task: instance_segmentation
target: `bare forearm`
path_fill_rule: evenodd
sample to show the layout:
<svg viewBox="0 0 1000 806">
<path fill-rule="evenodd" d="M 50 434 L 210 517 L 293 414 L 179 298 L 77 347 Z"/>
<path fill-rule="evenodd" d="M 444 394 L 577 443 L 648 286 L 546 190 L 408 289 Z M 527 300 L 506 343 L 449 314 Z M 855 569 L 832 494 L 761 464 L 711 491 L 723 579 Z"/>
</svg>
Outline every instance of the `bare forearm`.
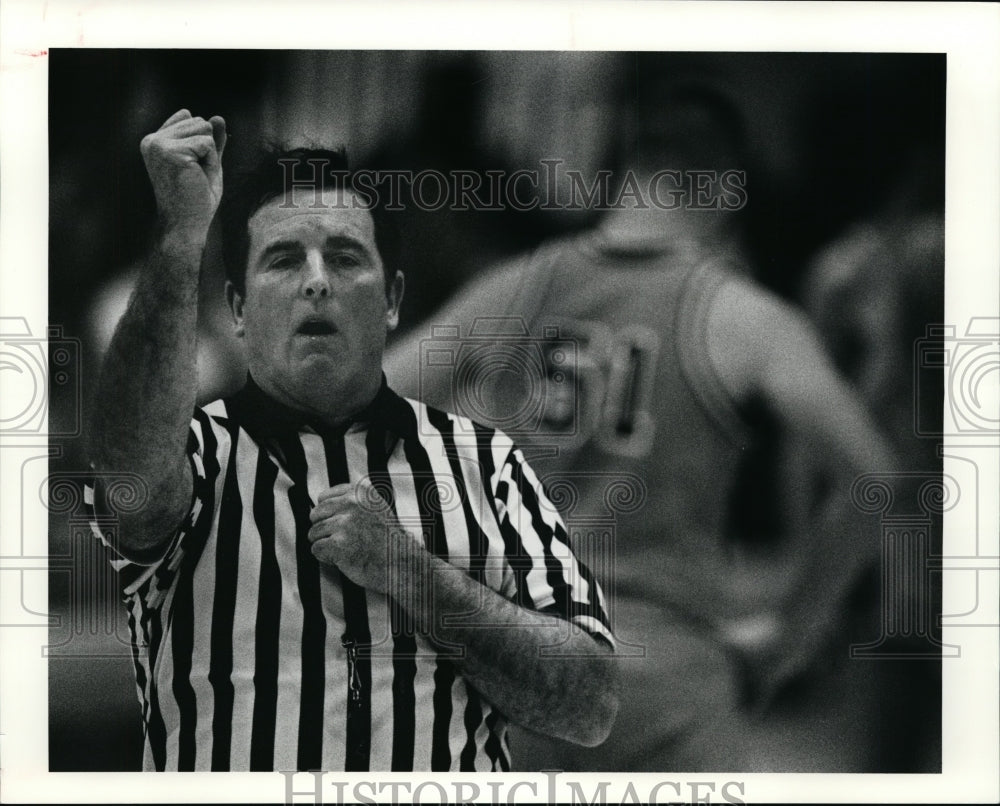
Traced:
<svg viewBox="0 0 1000 806">
<path fill-rule="evenodd" d="M 447 653 L 473 686 L 512 720 L 528 728 L 581 744 L 596 745 L 606 738 L 618 707 L 610 648 L 567 621 L 519 607 L 449 563 L 430 554 L 417 536 L 408 532 L 385 509 L 373 509 L 369 504 L 380 496 L 367 478 L 353 483 L 342 483 L 320 493 L 310 515 L 312 525 L 308 533 L 313 555 L 321 562 L 339 568 L 349 579 L 367 589 L 391 596 L 412 618 L 418 628 Z"/>
<path fill-rule="evenodd" d="M 97 392 L 91 430 L 91 457 L 98 469 L 107 472 L 126 471 L 139 474 L 149 487 L 151 506 L 140 520 L 154 529 L 131 529 L 121 535 L 127 546 L 138 551 L 165 537 L 154 528 L 161 522 L 176 523 L 190 499 L 191 483 L 185 451 L 189 423 L 196 396 L 196 334 L 199 267 L 205 240 L 203 233 L 171 233 L 161 237 L 149 258 L 105 358 Z"/>
<path fill-rule="evenodd" d="M 454 648 L 463 675 L 511 720 L 538 732 L 589 746 L 598 744 L 606 738 L 618 707 L 610 649 L 568 621 L 522 608 L 469 577 L 465 572 L 423 551 L 397 563 L 395 567 L 409 570 L 400 576 L 404 592 L 397 590 L 404 607 L 413 614 L 417 623 L 438 643 Z"/>
</svg>

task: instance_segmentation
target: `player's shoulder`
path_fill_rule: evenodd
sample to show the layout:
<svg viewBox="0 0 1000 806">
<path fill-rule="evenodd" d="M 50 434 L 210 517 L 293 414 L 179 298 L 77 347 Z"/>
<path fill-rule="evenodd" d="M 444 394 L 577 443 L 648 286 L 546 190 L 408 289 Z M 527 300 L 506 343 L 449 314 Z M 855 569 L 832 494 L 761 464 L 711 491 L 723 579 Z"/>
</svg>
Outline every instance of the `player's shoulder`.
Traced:
<svg viewBox="0 0 1000 806">
<path fill-rule="evenodd" d="M 705 253 L 692 261 L 682 294 L 684 308 L 697 308 L 709 313 L 714 322 L 728 321 L 758 326 L 762 323 L 766 324 L 771 317 L 783 317 L 790 306 L 780 295 L 757 280 L 751 266 L 738 250 L 724 249 Z"/>
<path fill-rule="evenodd" d="M 710 284 L 728 283 L 739 286 L 754 285 L 753 270 L 745 256 L 737 249 L 724 247 L 715 249 L 693 248 L 685 253 L 686 261 L 690 267 L 692 277 L 699 278 Z"/>
<path fill-rule="evenodd" d="M 597 272 L 601 263 L 594 248 L 592 232 L 588 230 L 558 235 L 543 241 L 532 248 L 510 259 L 506 264 L 510 275 L 518 275 L 521 283 L 533 294 L 538 293 L 539 287 L 548 287 L 554 279 L 560 275 L 572 272 L 573 276 L 577 278 L 591 267 Z"/>
</svg>

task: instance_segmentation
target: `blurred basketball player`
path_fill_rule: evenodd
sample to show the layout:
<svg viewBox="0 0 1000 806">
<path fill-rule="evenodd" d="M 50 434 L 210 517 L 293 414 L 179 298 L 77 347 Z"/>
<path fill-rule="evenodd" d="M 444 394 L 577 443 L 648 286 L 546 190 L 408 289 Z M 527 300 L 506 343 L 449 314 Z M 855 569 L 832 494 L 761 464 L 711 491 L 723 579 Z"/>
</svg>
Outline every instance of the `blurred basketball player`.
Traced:
<svg viewBox="0 0 1000 806">
<path fill-rule="evenodd" d="M 536 768 L 632 771 L 778 769 L 783 762 L 758 753 L 745 672 L 772 688 L 815 655 L 832 628 L 855 564 L 876 560 L 877 546 L 850 549 L 841 568 L 803 580 L 807 544 L 783 553 L 758 554 L 733 539 L 731 507 L 744 461 L 762 437 L 761 423 L 770 419 L 819 448 L 844 496 L 856 474 L 892 466 L 892 455 L 848 385 L 836 374 L 812 328 L 798 311 L 752 281 L 742 258 L 739 209 L 746 200 L 739 117 L 725 99 L 704 88 L 690 87 L 640 101 L 635 144 L 595 230 L 544 245 L 533 253 L 485 274 L 387 355 L 388 380 L 403 392 L 503 426 L 536 453 L 533 462 L 545 482 L 558 487 L 572 486 L 566 518 L 594 572 L 602 567 L 621 649 L 622 707 L 609 741 L 588 751 L 526 738 L 512 750 Z M 630 506 L 616 502 L 613 491 L 621 481 L 632 484 Z"/>
</svg>

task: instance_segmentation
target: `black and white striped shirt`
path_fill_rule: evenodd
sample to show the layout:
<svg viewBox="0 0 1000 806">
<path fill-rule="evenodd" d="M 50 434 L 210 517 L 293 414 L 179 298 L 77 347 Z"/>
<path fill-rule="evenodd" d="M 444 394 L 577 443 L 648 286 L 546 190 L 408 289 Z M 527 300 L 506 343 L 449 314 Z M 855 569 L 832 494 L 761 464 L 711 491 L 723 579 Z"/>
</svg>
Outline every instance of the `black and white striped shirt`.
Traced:
<svg viewBox="0 0 1000 806">
<path fill-rule="evenodd" d="M 362 770 L 499 771 L 510 767 L 505 718 L 464 679 L 439 645 L 413 629 L 406 614 L 389 598 L 365 590 L 313 558 L 308 538 L 309 514 L 318 494 L 332 485 L 369 476 L 404 528 L 422 535 L 428 549 L 488 587 L 526 607 L 558 615 L 611 642 L 603 595 L 587 569 L 571 554 L 563 524 L 524 457 L 505 434 L 400 397 L 384 385 L 372 405 L 345 429 L 331 433 L 270 399 L 250 380 L 241 393 L 198 409 L 191 425 L 189 454 L 196 484 L 189 514 L 154 564 L 141 565 L 114 554 L 126 601 L 145 736 L 144 768 L 151 770 Z M 103 490 L 90 487 L 87 502 L 100 513 Z"/>
</svg>

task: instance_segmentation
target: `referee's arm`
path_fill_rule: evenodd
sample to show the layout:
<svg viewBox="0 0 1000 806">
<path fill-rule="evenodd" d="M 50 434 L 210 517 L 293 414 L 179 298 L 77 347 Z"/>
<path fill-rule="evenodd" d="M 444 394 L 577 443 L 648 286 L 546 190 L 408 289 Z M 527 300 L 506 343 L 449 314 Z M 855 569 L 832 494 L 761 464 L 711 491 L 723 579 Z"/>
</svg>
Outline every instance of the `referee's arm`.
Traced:
<svg viewBox="0 0 1000 806">
<path fill-rule="evenodd" d="M 512 721 L 537 732 L 587 746 L 596 746 L 607 738 L 619 706 L 611 646 L 567 620 L 521 607 L 473 579 L 461 570 L 430 553 L 418 538 L 402 539 L 389 514 L 359 505 L 376 492 L 343 483 L 324 493 L 311 513 L 313 552 L 321 562 L 334 565 L 360 586 L 392 596 L 414 619 L 419 628 L 438 644 L 456 649 L 454 660 L 470 683 Z M 365 479 L 358 486 L 371 485 Z"/>
<path fill-rule="evenodd" d="M 416 610 L 419 622 L 442 642 L 464 648 L 459 664 L 466 678 L 514 722 L 537 732 L 589 747 L 601 744 L 610 732 L 618 707 L 618 700 L 611 647 L 567 620 L 523 608 L 461 573 L 441 559 L 430 555 L 424 558 L 429 573 L 413 575 L 417 602 L 432 601 L 431 607 Z M 474 619 L 460 619 L 460 624 L 449 624 L 448 614 L 463 614 L 474 613 Z"/>
<path fill-rule="evenodd" d="M 90 432 L 90 455 L 95 470 L 102 474 L 136 473 L 149 488 L 149 504 L 141 513 L 123 514 L 118 536 L 118 551 L 139 562 L 154 557 L 162 549 L 190 505 L 194 480 L 186 452 L 191 416 L 197 399 L 196 334 L 199 270 L 209 228 L 222 192 L 221 157 L 226 138 L 225 125 L 220 117 L 205 121 L 182 109 L 142 141 L 142 153 L 157 201 L 159 236 L 109 348 L 100 377 Z"/>
</svg>

